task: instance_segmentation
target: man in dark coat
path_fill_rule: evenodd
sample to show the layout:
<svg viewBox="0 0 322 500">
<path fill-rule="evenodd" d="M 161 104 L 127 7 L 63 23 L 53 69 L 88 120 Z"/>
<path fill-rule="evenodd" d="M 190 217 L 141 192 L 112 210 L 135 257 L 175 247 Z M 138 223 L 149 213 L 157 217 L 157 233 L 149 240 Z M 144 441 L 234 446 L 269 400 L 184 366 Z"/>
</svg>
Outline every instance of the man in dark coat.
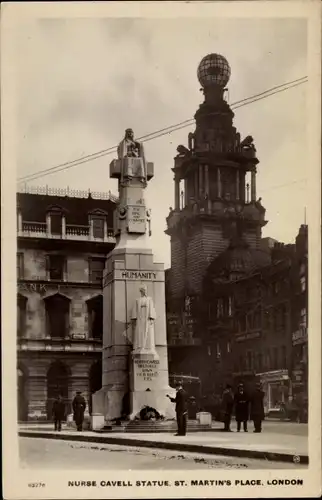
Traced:
<svg viewBox="0 0 322 500">
<path fill-rule="evenodd" d="M 74 399 L 72 403 L 74 418 L 77 428 L 78 431 L 82 431 L 82 427 L 84 418 L 84 414 L 86 407 L 86 403 L 84 397 L 82 396 L 80 391 L 77 391 Z"/>
<path fill-rule="evenodd" d="M 233 409 L 234 399 L 233 393 L 231 385 L 227 384 L 226 388 L 223 393 L 222 402 L 223 417 L 224 423 L 224 432 L 231 432 L 230 426 L 232 414 Z"/>
<path fill-rule="evenodd" d="M 264 393 L 262 390 L 261 384 L 257 382 L 256 388 L 252 396 L 251 401 L 251 419 L 254 423 L 254 432 L 259 434 L 262 430 L 262 422 L 264 419 Z"/>
<path fill-rule="evenodd" d="M 243 384 L 239 384 L 238 388 L 234 398 L 235 410 L 235 416 L 237 424 L 237 432 L 240 432 L 241 427 L 241 423 L 243 423 L 244 432 L 248 432 L 247 428 L 247 424 L 249 417 L 249 398 L 245 392 Z"/>
<path fill-rule="evenodd" d="M 55 430 L 56 431 L 61 431 L 62 420 L 64 419 L 65 415 L 65 406 L 62 398 L 60 394 L 57 399 L 53 402 L 53 406 L 52 411 L 54 420 Z"/>
<path fill-rule="evenodd" d="M 181 382 L 176 385 L 176 389 L 177 393 L 175 398 L 173 398 L 168 395 L 167 396 L 171 401 L 171 402 L 175 403 L 175 411 L 176 411 L 178 431 L 176 435 L 181 436 L 186 435 L 187 421 L 187 402 L 188 396 L 186 392 L 183 388 Z"/>
</svg>

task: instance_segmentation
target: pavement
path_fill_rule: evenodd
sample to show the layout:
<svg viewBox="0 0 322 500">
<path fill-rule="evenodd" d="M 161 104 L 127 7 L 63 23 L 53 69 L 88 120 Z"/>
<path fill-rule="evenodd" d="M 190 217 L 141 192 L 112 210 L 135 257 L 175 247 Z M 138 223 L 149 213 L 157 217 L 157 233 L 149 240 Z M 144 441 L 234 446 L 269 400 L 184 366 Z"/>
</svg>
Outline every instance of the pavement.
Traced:
<svg viewBox="0 0 322 500">
<path fill-rule="evenodd" d="M 190 433 L 185 436 L 175 436 L 168 433 L 133 433 L 115 432 L 98 433 L 91 431 L 78 432 L 64 426 L 61 432 L 54 432 L 52 424 L 33 425 L 19 425 L 19 437 L 29 437 L 93 443 L 139 447 L 167 450 L 171 450 L 194 453 L 256 459 L 262 459 L 279 462 L 308 464 L 308 425 L 288 422 L 264 421 L 263 426 L 263 433 L 257 434 L 252 432 L 252 426 L 249 426 L 249 433 L 235 432 L 227 433 L 221 432 L 222 424 L 214 423 L 212 429 L 207 432 L 200 432 Z"/>
<path fill-rule="evenodd" d="M 77 471 L 85 469 L 93 471 L 150 470 L 158 470 L 162 471 L 171 470 L 201 470 L 222 469 L 226 470 L 271 469 L 280 469 L 282 464 L 283 469 L 298 469 L 299 465 L 292 463 L 283 463 L 252 459 L 211 455 L 178 451 L 113 445 L 45 439 L 46 438 L 27 438 L 21 437 L 19 443 L 20 469 L 46 470 L 50 471 L 67 469 Z M 299 467 L 306 468 L 305 464 Z"/>
</svg>

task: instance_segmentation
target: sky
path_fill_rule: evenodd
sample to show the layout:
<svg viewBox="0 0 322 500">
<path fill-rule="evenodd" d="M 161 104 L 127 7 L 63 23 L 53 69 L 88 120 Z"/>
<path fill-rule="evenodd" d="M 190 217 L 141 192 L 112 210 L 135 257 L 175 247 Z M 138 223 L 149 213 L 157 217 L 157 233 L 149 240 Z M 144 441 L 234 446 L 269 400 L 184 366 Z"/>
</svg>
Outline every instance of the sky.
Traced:
<svg viewBox="0 0 322 500">
<path fill-rule="evenodd" d="M 224 18 L 192 18 L 146 19 L 142 18 L 62 19 L 29 20 L 21 24 L 15 36 L 15 50 L 17 134 L 17 176 L 20 177 L 117 145 L 123 137 L 125 128 L 132 127 L 138 137 L 193 117 L 202 99 L 197 74 L 198 64 L 206 54 L 216 52 L 226 57 L 231 67 L 231 77 L 228 84 L 230 104 L 273 87 L 307 75 L 307 25 L 304 19 L 288 18 L 244 19 Z M 292 242 L 304 220 L 305 207 L 308 202 L 307 181 L 306 122 L 307 88 L 305 84 L 235 110 L 234 122 L 242 137 L 251 134 L 254 138 L 259 160 L 257 179 L 257 197 L 261 197 L 269 221 L 262 234 L 286 242 Z M 155 261 L 170 266 L 170 240 L 164 233 L 169 207 L 174 205 L 173 161 L 178 143 L 186 145 L 192 126 L 145 143 L 145 153 L 148 161 L 154 162 L 155 175 L 147 190 L 147 204 L 152 208 L 152 230 L 151 245 L 155 254 Z M 117 182 L 109 178 L 109 164 L 115 154 L 58 173 L 29 182 L 27 186 L 67 187 L 117 193 Z"/>
</svg>

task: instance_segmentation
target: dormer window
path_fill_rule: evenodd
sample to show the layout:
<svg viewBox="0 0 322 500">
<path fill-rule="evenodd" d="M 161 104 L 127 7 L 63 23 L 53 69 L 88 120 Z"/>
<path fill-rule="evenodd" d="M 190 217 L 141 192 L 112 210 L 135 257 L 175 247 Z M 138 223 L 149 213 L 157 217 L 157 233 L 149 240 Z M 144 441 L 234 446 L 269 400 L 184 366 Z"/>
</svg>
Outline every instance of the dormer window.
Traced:
<svg viewBox="0 0 322 500">
<path fill-rule="evenodd" d="M 108 213 L 100 209 L 94 209 L 93 211 L 89 212 L 88 217 L 89 215 L 89 224 L 91 228 L 91 234 L 93 239 L 98 239 L 103 240 L 105 235 L 107 231 L 107 217 Z"/>
<path fill-rule="evenodd" d="M 104 238 L 104 219 L 106 219 L 102 216 L 98 216 L 94 215 L 96 216 L 92 216 L 93 228 L 93 234 L 94 238 Z"/>
<path fill-rule="evenodd" d="M 55 235 L 62 235 L 62 217 L 60 213 L 52 213 L 51 216 L 51 233 Z"/>
</svg>

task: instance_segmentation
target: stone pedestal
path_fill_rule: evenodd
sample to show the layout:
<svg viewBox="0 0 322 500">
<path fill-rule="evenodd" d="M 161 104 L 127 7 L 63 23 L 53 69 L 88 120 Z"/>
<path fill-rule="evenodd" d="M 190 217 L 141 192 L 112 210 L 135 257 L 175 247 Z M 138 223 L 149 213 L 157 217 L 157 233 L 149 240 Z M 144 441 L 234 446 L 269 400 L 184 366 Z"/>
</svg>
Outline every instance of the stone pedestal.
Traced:
<svg viewBox="0 0 322 500">
<path fill-rule="evenodd" d="M 166 330 L 164 268 L 163 264 L 154 264 L 152 251 L 144 248 L 140 249 L 120 248 L 116 247 L 108 256 L 103 281 L 103 372 L 102 389 L 93 395 L 93 412 L 98 413 L 104 413 L 106 422 L 119 418 L 125 413 L 127 399 L 130 406 L 129 414 L 132 418 L 146 405 L 151 406 L 167 418 L 175 418 L 174 406 L 165 395 L 174 395 L 174 390 L 169 387 L 167 345 Z M 157 315 L 155 322 L 155 353 L 137 352 L 132 351 L 133 332 L 131 318 L 133 306 L 139 294 L 139 289 L 142 284 L 146 285 L 149 297 L 152 297 Z"/>
</svg>

